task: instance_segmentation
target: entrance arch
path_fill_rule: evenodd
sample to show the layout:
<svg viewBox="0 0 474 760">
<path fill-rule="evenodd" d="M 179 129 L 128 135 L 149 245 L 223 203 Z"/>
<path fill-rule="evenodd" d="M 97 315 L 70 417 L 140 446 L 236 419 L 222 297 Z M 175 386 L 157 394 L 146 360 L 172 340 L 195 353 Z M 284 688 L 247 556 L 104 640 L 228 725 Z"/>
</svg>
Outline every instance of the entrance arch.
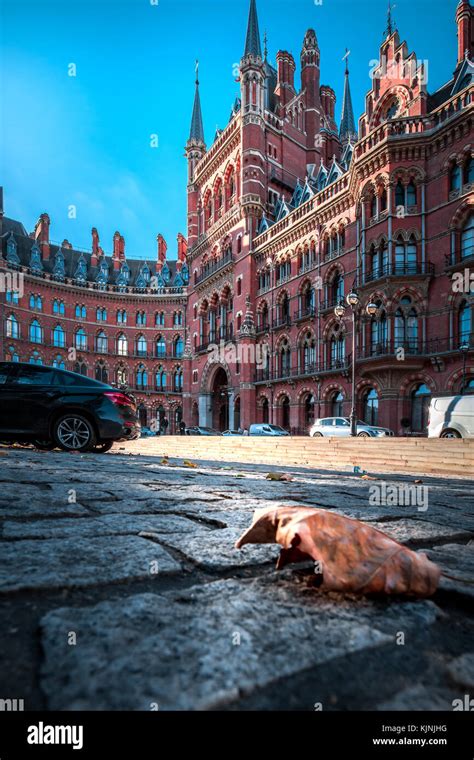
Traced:
<svg viewBox="0 0 474 760">
<path fill-rule="evenodd" d="M 211 391 L 212 427 L 221 432 L 227 430 L 229 426 L 229 393 L 227 373 L 223 367 L 219 367 L 214 375 L 212 380 Z"/>
</svg>

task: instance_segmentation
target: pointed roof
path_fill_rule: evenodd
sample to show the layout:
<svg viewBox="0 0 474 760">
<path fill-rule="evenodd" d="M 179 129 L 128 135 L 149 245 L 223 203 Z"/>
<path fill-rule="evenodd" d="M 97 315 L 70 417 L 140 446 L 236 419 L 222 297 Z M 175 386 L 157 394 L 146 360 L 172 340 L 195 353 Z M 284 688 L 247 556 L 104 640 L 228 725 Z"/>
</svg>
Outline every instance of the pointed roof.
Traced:
<svg viewBox="0 0 474 760">
<path fill-rule="evenodd" d="M 245 48 L 244 57 L 250 55 L 262 58 L 262 55 L 256 5 L 256 0 L 250 0 L 250 4 L 248 22 Z"/>
<path fill-rule="evenodd" d="M 350 140 L 355 141 L 357 138 L 350 87 L 349 77 L 348 56 L 348 52 L 346 52 L 346 62 L 345 79 L 343 101 L 341 118 L 340 131 L 339 133 L 341 140 Z"/>
<path fill-rule="evenodd" d="M 189 140 L 205 144 L 203 123 L 200 99 L 198 71 L 198 62 L 196 62 L 196 80 L 195 85 L 196 85 L 194 102 Z"/>
</svg>

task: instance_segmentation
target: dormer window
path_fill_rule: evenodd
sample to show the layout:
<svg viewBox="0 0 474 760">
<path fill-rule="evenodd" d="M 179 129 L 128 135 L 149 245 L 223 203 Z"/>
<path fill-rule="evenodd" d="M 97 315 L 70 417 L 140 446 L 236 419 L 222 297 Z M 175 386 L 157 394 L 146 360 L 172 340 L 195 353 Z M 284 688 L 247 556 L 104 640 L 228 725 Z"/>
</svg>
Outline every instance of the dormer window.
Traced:
<svg viewBox="0 0 474 760">
<path fill-rule="evenodd" d="M 387 108 L 384 119 L 382 119 L 386 121 L 396 118 L 399 113 L 400 109 L 400 103 L 398 98 L 394 98 L 390 103 Z"/>
</svg>

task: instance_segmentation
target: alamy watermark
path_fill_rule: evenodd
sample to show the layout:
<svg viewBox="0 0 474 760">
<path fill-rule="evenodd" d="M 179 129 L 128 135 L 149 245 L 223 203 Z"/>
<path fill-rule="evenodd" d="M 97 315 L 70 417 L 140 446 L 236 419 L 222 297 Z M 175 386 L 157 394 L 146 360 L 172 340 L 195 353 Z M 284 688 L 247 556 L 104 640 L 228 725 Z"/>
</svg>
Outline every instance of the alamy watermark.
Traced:
<svg viewBox="0 0 474 760">
<path fill-rule="evenodd" d="M 208 348 L 208 359 L 209 363 L 233 364 L 252 364 L 264 369 L 268 366 L 269 348 L 266 343 L 260 344 L 237 344 L 221 340 L 219 344 L 210 344 Z"/>
<path fill-rule="evenodd" d="M 23 297 L 24 293 L 24 273 L 15 271 L 13 272 L 0 272 L 0 293 L 13 293 L 18 294 L 18 297 Z"/>
<path fill-rule="evenodd" d="M 428 486 L 422 485 L 393 484 L 384 483 L 371 485 L 369 488 L 369 506 L 416 507 L 418 512 L 426 512 L 428 508 Z"/>
</svg>

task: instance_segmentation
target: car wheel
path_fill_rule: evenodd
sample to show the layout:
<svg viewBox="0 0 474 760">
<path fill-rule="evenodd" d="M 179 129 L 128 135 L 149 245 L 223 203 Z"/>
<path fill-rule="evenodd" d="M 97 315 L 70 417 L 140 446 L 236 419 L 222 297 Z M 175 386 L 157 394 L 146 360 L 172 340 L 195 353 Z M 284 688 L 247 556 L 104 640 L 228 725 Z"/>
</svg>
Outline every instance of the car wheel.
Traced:
<svg viewBox="0 0 474 760">
<path fill-rule="evenodd" d="M 53 434 L 56 444 L 62 449 L 66 451 L 88 451 L 94 448 L 95 444 L 95 433 L 91 424 L 86 418 L 79 414 L 75 413 L 70 413 L 61 417 L 55 422 Z"/>
<path fill-rule="evenodd" d="M 51 451 L 55 449 L 57 444 L 53 441 L 46 439 L 43 440 L 35 440 L 34 439 L 33 444 L 37 449 L 45 451 Z"/>
<path fill-rule="evenodd" d="M 320 432 L 315 432 L 313 435 L 313 437 L 323 437 L 323 434 Z"/>
<path fill-rule="evenodd" d="M 447 439 L 458 439 L 462 438 L 461 434 L 457 431 L 452 429 L 448 429 L 441 432 L 440 438 Z"/>
<path fill-rule="evenodd" d="M 93 449 L 94 453 L 102 453 L 100 454 L 106 453 L 111 449 L 114 443 L 114 441 L 106 441 L 108 442 L 99 443 L 95 444 L 94 448 Z"/>
<path fill-rule="evenodd" d="M 369 433 L 368 433 L 364 431 L 358 434 L 358 437 L 370 437 Z"/>
</svg>

